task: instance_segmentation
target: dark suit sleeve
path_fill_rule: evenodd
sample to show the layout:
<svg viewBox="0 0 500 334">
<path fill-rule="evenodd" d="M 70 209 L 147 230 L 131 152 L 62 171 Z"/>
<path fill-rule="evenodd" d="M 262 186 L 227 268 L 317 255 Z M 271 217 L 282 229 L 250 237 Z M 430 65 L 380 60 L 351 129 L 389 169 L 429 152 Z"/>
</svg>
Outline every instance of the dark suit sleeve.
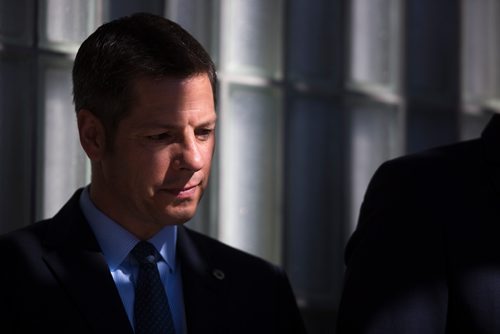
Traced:
<svg viewBox="0 0 500 334">
<path fill-rule="evenodd" d="M 400 334 L 419 333 L 445 333 L 447 301 L 447 291 L 445 281 L 444 233 L 440 224 L 439 199 L 440 185 L 422 172 L 422 167 L 406 161 L 392 161 L 381 166 L 374 176 L 368 188 L 361 210 L 358 225 L 346 248 L 345 260 L 347 265 L 343 292 L 339 309 L 337 330 L 339 334 L 374 333 L 396 333 Z"/>
<path fill-rule="evenodd" d="M 0 237 L 0 260 L 2 264 L 3 271 L 0 275 L 0 333 L 17 333 L 14 330 L 14 316 L 12 311 L 13 307 L 12 297 L 10 293 L 8 293 L 12 290 L 8 288 L 12 286 L 11 277 L 8 268 L 14 265 L 10 259 L 11 251 L 7 246 L 5 241 Z"/>
<path fill-rule="evenodd" d="M 282 269 L 276 268 L 278 279 L 276 288 L 278 299 L 276 314 L 278 315 L 278 333 L 289 334 L 306 334 L 306 330 L 291 287 L 288 278 Z"/>
</svg>

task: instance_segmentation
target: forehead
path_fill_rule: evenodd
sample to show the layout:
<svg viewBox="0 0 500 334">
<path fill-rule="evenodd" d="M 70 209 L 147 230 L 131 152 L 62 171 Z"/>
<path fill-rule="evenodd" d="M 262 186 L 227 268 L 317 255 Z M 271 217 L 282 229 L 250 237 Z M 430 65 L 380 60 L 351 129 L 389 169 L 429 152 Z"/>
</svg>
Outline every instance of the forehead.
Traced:
<svg viewBox="0 0 500 334">
<path fill-rule="evenodd" d="M 211 84 L 207 74 L 203 74 L 187 78 L 175 78 L 171 77 L 158 79 L 149 77 L 143 77 L 134 81 L 132 88 L 132 102 L 130 108 L 129 118 L 136 120 L 141 119 L 146 119 L 151 122 L 159 118 L 164 119 L 177 119 L 189 117 L 206 118 L 215 118 L 214 98 Z"/>
</svg>

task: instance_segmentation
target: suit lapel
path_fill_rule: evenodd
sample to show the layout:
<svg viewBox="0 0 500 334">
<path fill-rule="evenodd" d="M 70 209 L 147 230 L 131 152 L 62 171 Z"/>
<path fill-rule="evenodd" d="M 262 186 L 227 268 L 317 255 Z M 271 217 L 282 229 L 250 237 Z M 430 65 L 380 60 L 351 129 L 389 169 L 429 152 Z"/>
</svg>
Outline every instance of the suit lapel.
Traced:
<svg viewBox="0 0 500 334">
<path fill-rule="evenodd" d="M 181 264 L 184 300 L 186 313 L 186 320 L 189 334 L 201 334 L 220 333 L 227 332 L 222 329 L 225 322 L 224 317 L 226 306 L 226 298 L 223 287 L 227 284 L 225 275 L 222 269 L 212 267 L 210 263 L 202 255 L 206 255 L 191 236 L 192 232 L 183 227 L 179 227 L 178 248 L 178 254 Z"/>
<path fill-rule="evenodd" d="M 78 201 L 80 193 L 79 190 L 53 219 L 47 234 L 45 242 L 47 251 L 43 254 L 43 258 L 58 280 L 74 301 L 94 332 L 102 332 L 133 333 L 132 329 L 119 295 L 101 251 L 95 238 L 80 210 Z"/>
</svg>

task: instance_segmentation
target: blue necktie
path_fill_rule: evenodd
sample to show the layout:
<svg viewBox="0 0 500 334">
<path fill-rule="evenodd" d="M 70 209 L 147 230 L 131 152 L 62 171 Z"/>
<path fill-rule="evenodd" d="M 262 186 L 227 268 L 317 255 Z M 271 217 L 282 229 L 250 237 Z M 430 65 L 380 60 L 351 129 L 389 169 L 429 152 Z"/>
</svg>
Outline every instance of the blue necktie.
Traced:
<svg viewBox="0 0 500 334">
<path fill-rule="evenodd" d="M 131 253 L 139 264 L 139 269 L 135 289 L 134 316 L 136 334 L 175 334 L 171 311 L 168 303 L 168 299 L 163 285 L 161 281 L 158 269 L 156 264 L 157 252 L 153 245 L 145 241 L 140 241 L 134 248 Z"/>
</svg>

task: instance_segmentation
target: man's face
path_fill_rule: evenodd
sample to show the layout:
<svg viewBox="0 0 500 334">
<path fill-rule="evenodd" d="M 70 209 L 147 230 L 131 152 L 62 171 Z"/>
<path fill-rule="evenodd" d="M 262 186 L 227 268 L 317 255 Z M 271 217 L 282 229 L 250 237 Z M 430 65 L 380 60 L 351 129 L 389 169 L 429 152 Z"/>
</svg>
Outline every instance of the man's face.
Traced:
<svg viewBox="0 0 500 334">
<path fill-rule="evenodd" d="M 207 185 L 215 143 L 215 132 L 216 116 L 212 88 L 207 75 L 201 75 L 186 79 L 163 79 L 141 78 L 134 83 L 134 101 L 130 111 L 124 119 L 120 121 L 115 136 L 112 149 L 106 152 L 98 165 L 102 175 L 96 188 L 96 204 L 112 218 L 137 235 L 150 236 L 158 231 L 163 226 L 183 223 L 193 217 L 203 192 Z M 95 182 L 93 178 L 90 195 Z"/>
</svg>

